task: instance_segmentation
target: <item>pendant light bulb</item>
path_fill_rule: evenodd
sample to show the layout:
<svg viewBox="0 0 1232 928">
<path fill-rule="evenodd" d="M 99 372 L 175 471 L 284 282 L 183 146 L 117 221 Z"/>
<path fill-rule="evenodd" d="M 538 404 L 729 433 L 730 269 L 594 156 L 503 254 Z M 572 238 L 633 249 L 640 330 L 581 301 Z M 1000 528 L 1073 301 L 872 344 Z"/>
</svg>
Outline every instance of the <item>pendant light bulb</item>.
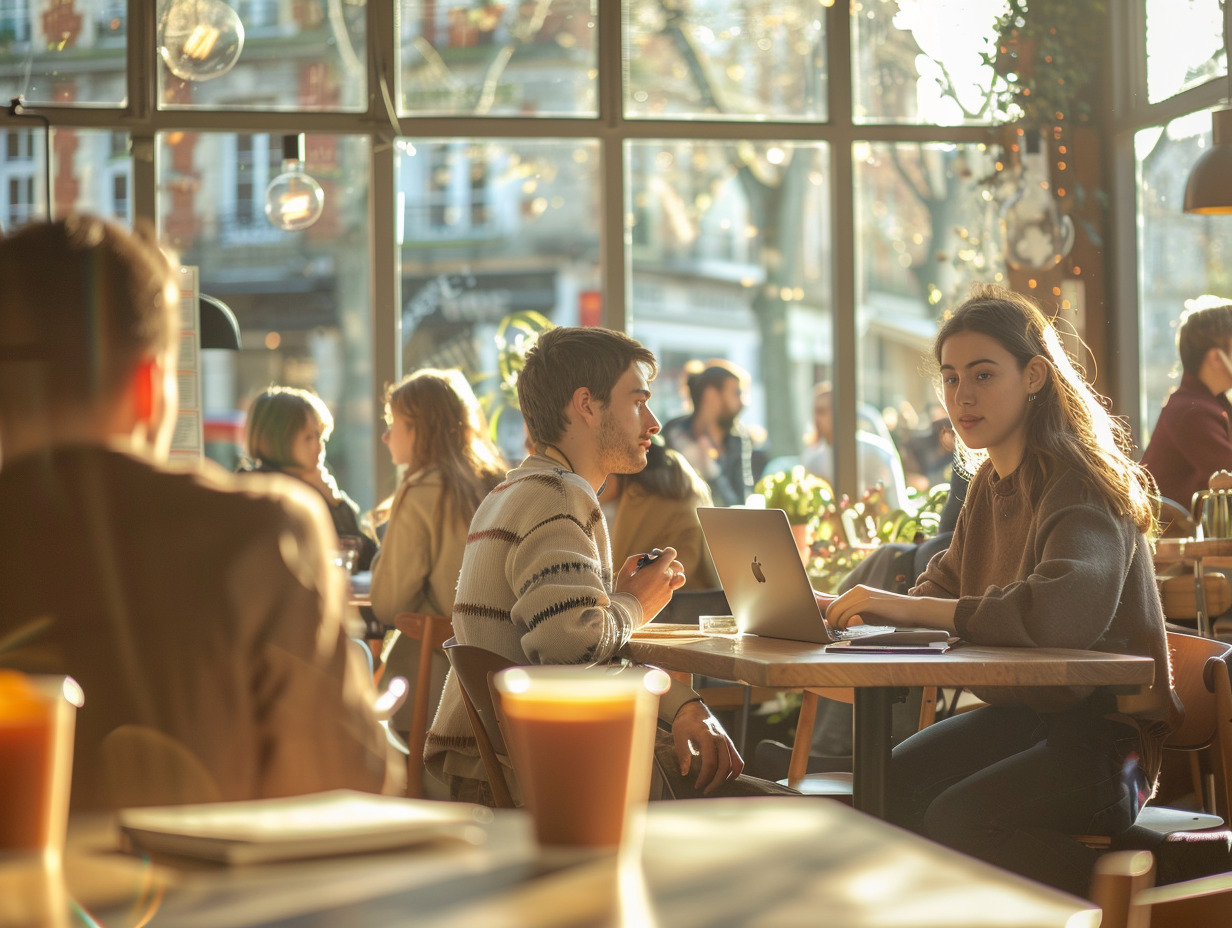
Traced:
<svg viewBox="0 0 1232 928">
<path fill-rule="evenodd" d="M 182 80 L 198 82 L 214 79 L 230 72 L 243 50 L 245 34 L 243 24 L 235 10 L 221 0 L 174 0 L 163 10 L 158 23 L 158 38 L 159 54 L 169 70 Z"/>
<path fill-rule="evenodd" d="M 322 215 L 324 203 L 324 192 L 320 184 L 304 170 L 303 135 L 298 135 L 283 136 L 283 151 L 282 172 L 270 181 L 266 189 L 264 207 L 266 216 L 272 225 L 285 231 L 298 231 L 310 227 Z"/>
</svg>

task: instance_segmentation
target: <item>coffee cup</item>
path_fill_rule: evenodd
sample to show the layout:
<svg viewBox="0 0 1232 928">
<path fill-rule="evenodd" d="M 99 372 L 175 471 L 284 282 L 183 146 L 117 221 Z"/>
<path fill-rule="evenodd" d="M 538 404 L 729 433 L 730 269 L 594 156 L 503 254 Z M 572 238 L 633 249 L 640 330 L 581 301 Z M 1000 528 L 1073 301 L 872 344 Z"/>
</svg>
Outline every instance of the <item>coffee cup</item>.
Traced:
<svg viewBox="0 0 1232 928">
<path fill-rule="evenodd" d="M 671 683 L 661 670 L 639 667 L 532 666 L 506 669 L 495 676 L 493 683 L 500 696 L 501 723 L 516 775 L 533 818 L 537 841 L 542 848 L 589 848 L 614 850 L 635 844 L 649 791 L 659 696 Z"/>
</svg>

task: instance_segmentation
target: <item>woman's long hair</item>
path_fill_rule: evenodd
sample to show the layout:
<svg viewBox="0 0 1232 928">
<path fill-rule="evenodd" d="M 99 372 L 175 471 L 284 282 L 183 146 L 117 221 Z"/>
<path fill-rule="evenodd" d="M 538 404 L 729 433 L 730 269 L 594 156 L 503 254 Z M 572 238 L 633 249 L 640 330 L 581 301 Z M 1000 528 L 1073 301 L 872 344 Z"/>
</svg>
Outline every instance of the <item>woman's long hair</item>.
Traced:
<svg viewBox="0 0 1232 928">
<path fill-rule="evenodd" d="M 444 489 L 436 511 L 438 519 L 455 516 L 468 525 L 482 499 L 505 475 L 508 466 L 488 435 L 486 419 L 465 377 L 456 370 L 421 369 L 387 390 L 386 399 L 387 416 L 399 415 L 409 420 L 415 429 L 411 462 L 403 479 L 430 466 L 438 470 Z M 375 518 L 378 523 L 387 520 L 392 501 L 391 497 L 377 507 Z"/>
<path fill-rule="evenodd" d="M 1148 473 L 1132 460 L 1132 439 L 1126 423 L 1108 413 L 1108 400 L 1096 393 L 1064 348 L 1055 328 L 1032 301 L 1017 293 L 997 286 L 981 285 L 973 288 L 970 298 L 943 323 L 934 343 L 934 357 L 939 366 L 942 348 L 948 337 L 966 330 L 992 337 L 1014 357 L 1021 371 L 1032 358 L 1039 356 L 1048 364 L 1048 378 L 1028 405 L 1026 450 L 1019 470 L 1025 491 L 1032 500 L 1055 472 L 1074 471 L 1102 497 L 1112 512 L 1131 518 L 1140 531 L 1150 534 L 1156 523 L 1153 501 L 1154 484 Z M 963 455 L 972 456 L 971 450 L 963 447 Z"/>
</svg>

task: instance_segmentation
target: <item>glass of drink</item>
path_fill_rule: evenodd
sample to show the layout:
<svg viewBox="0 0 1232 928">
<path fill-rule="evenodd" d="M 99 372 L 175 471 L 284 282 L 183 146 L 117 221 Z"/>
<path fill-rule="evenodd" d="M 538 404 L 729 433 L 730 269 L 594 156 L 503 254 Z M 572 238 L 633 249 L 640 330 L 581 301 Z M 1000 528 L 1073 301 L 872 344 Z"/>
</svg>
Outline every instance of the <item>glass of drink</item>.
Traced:
<svg viewBox="0 0 1232 928">
<path fill-rule="evenodd" d="M 62 861 L 68 814 L 76 707 L 82 703 L 80 687 L 71 678 L 60 676 L 29 676 L 13 671 L 0 671 L 0 924 L 34 924 L 56 926 L 67 923 L 67 898 L 62 879 Z"/>
<path fill-rule="evenodd" d="M 511 668 L 494 676 L 494 684 L 499 693 L 503 732 L 526 803 L 532 813 L 537 841 L 544 848 L 576 848 L 615 849 L 637 845 L 634 835 L 648 799 L 659 696 L 670 684 L 666 674 L 654 668 L 622 667 L 536 666 Z"/>
</svg>

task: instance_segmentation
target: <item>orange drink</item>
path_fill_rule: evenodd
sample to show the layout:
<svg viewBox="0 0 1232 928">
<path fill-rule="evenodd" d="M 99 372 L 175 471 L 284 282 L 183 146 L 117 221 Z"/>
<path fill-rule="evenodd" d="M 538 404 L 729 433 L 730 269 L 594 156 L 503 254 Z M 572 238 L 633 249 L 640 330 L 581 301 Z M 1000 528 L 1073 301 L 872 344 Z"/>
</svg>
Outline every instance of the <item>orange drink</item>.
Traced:
<svg viewBox="0 0 1232 928">
<path fill-rule="evenodd" d="M 536 837 L 541 846 L 618 848 L 626 838 L 630 821 L 648 800 L 658 698 L 668 685 L 665 673 L 647 668 L 542 666 L 511 668 L 495 676 L 505 737 L 526 802 L 534 818 Z"/>
<path fill-rule="evenodd" d="M 66 683 L 76 690 L 76 683 L 65 677 L 32 677 L 13 671 L 0 671 L 0 852 L 61 850 L 66 829 L 74 721 L 74 705 L 65 696 Z"/>
</svg>

